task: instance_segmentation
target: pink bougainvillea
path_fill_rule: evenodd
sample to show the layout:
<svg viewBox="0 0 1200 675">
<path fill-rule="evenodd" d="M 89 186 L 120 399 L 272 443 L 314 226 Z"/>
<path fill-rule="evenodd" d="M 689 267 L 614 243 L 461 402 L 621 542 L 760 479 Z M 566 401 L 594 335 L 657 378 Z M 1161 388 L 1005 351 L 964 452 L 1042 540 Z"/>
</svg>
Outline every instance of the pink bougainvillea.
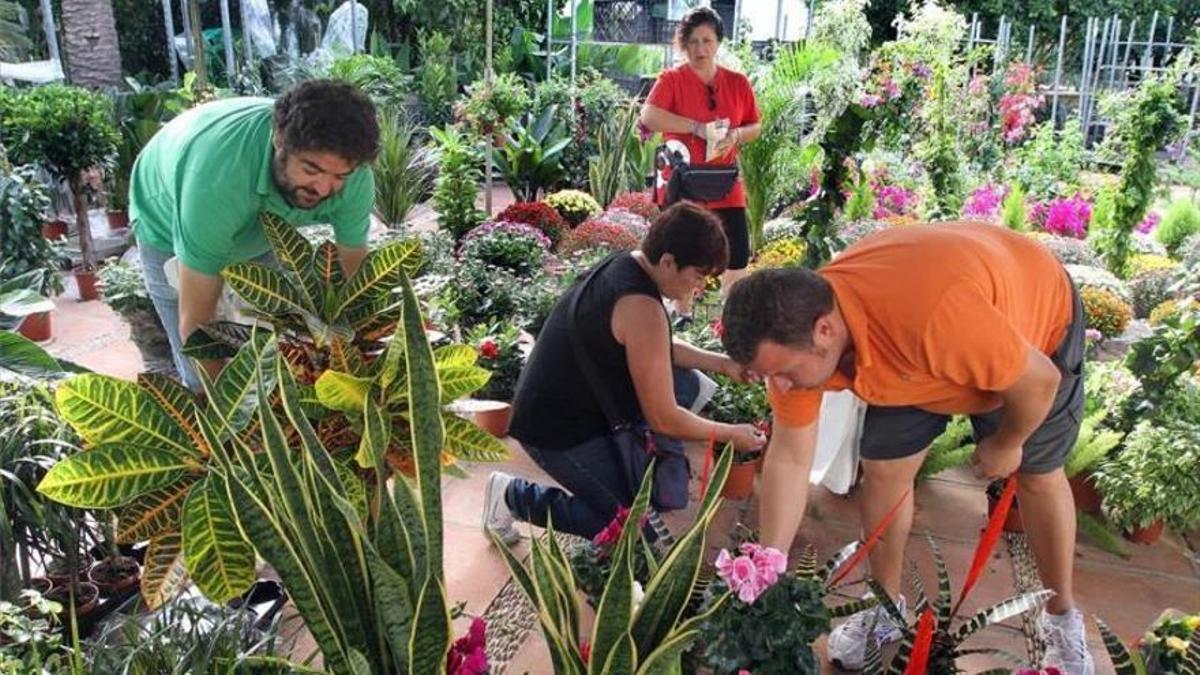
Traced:
<svg viewBox="0 0 1200 675">
<path fill-rule="evenodd" d="M 1037 72 L 1029 63 L 1017 62 L 1010 65 L 1004 80 L 1006 91 L 1001 97 L 999 104 L 1001 131 L 1004 140 L 1011 144 L 1019 142 L 1027 136 L 1029 128 L 1036 122 L 1035 113 L 1045 102 L 1044 96 L 1037 93 Z"/>
<path fill-rule="evenodd" d="M 489 664 L 486 651 L 486 620 L 476 616 L 471 623 L 468 634 L 456 640 L 452 646 L 448 655 L 447 672 L 453 675 L 485 675 L 489 669 Z"/>
<path fill-rule="evenodd" d="M 995 218 L 1007 193 L 1007 188 L 989 184 L 974 189 L 964 204 L 962 213 L 964 217 L 976 218 L 989 221 Z"/>
<path fill-rule="evenodd" d="M 1031 212 L 1031 219 L 1045 231 L 1053 234 L 1081 239 L 1085 237 L 1092 213 L 1091 204 L 1081 196 L 1077 195 L 1069 198 L 1060 198 L 1035 205 Z"/>
</svg>

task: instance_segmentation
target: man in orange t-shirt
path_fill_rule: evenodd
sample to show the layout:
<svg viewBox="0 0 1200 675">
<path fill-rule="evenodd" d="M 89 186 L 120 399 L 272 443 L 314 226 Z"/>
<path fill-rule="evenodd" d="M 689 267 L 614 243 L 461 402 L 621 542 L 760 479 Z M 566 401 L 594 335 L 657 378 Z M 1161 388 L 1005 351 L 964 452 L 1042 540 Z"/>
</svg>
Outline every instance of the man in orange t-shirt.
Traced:
<svg viewBox="0 0 1200 675">
<path fill-rule="evenodd" d="M 1019 472 L 1018 495 L 1022 516 L 1043 584 L 1056 592 L 1041 620 L 1047 643 L 1047 662 L 1072 675 L 1093 673 L 1080 612 L 1074 608 L 1072 585 L 1076 514 L 1063 466 L 1077 438 L 1083 405 L 1084 318 L 1077 294 L 1063 266 L 1035 240 L 993 225 L 953 223 L 890 229 L 865 238 L 821 270 L 775 269 L 757 272 L 733 287 L 724 310 L 724 347 L 731 357 L 765 378 L 775 419 L 760 493 L 762 544 L 788 551 L 806 508 L 807 478 L 813 462 L 822 392 L 849 388 L 868 404 L 860 447 L 863 483 L 859 505 L 864 527 L 870 529 L 909 491 L 932 441 L 944 431 L 951 414 L 970 414 L 978 444 L 972 461 L 978 476 L 996 480 Z M 861 668 L 868 638 L 879 644 L 900 638 L 900 631 L 878 607 L 854 616 L 830 634 L 829 656 L 848 669 Z M 910 497 L 870 555 L 871 573 L 899 605 L 904 544 L 912 524 L 913 509 Z"/>
</svg>

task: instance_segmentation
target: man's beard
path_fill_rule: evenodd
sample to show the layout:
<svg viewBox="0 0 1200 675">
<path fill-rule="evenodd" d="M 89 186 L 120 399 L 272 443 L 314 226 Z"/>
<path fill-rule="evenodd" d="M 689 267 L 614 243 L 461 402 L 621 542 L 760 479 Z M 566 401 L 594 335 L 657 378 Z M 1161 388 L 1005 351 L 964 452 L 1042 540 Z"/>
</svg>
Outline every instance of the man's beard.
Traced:
<svg viewBox="0 0 1200 675">
<path fill-rule="evenodd" d="M 318 193 L 307 188 L 297 186 L 287 181 L 285 168 L 288 156 L 286 152 L 281 150 L 274 153 L 272 161 L 272 175 L 274 183 L 287 202 L 294 208 L 310 209 L 315 207 L 323 200 Z M 308 203 L 304 203 L 307 198 Z"/>
</svg>

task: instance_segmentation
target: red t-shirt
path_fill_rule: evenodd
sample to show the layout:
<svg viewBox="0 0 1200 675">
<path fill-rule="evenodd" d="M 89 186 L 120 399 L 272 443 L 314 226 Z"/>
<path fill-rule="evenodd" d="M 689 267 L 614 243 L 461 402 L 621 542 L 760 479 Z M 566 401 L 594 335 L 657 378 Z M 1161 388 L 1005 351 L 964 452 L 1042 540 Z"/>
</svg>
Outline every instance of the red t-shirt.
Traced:
<svg viewBox="0 0 1200 675">
<path fill-rule="evenodd" d="M 749 80 L 742 74 L 719 66 L 711 84 L 716 101 L 716 109 L 709 110 L 709 88 L 686 62 L 678 66 L 662 71 L 648 97 L 649 104 L 677 115 L 704 123 L 721 119 L 729 119 L 730 130 L 759 122 L 759 111 Z M 685 144 L 688 149 L 693 166 L 705 164 L 706 143 L 702 138 L 689 134 L 664 133 L 664 140 L 677 140 Z M 745 207 L 746 201 L 740 177 L 733 189 L 724 199 L 703 204 L 709 208 Z M 736 147 L 728 155 L 714 159 L 711 165 L 736 165 L 737 151 Z"/>
</svg>

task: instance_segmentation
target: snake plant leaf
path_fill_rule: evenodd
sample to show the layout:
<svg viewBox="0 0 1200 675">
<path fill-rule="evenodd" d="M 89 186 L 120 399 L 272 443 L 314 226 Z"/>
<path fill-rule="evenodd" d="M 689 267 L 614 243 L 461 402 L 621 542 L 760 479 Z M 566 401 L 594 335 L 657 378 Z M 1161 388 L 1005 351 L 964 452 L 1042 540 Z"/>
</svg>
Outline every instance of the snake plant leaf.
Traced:
<svg viewBox="0 0 1200 675">
<path fill-rule="evenodd" d="M 182 588 L 187 577 L 183 556 L 182 536 L 180 530 L 169 530 L 160 533 L 151 539 L 146 552 L 140 585 L 142 596 L 150 609 L 157 609 L 173 598 Z"/>
<path fill-rule="evenodd" d="M 306 299 L 284 274 L 259 263 L 249 262 L 241 262 L 226 266 L 221 272 L 221 277 L 239 297 L 260 313 L 272 316 L 301 315 L 314 312 L 314 308 L 310 307 Z"/>
<path fill-rule="evenodd" d="M 202 454 L 188 435 L 160 405 L 153 395 L 134 383 L 101 374 L 83 374 L 70 379 L 60 385 L 55 394 L 57 411 L 89 444 L 118 443 L 169 451 L 181 456 L 198 459 Z"/>
<path fill-rule="evenodd" d="M 270 243 L 276 259 L 282 267 L 300 283 L 309 310 L 316 312 L 323 297 L 323 290 L 313 267 L 314 250 L 312 245 L 293 227 L 276 214 L 264 212 L 259 217 L 265 235 Z"/>
<path fill-rule="evenodd" d="M 255 581 L 255 552 L 250 543 L 244 538 L 236 520 L 224 487 L 216 475 L 206 478 L 192 489 L 184 505 L 182 529 L 186 568 L 199 589 L 212 601 L 223 604 L 239 596 Z"/>
<path fill-rule="evenodd" d="M 195 481 L 189 478 L 169 486 L 143 494 L 118 511 L 116 534 L 118 544 L 134 544 L 151 539 L 163 532 L 180 530 L 183 504 Z"/>
<path fill-rule="evenodd" d="M 183 478 L 195 465 L 178 454 L 170 451 L 118 443 L 98 445 L 91 450 L 75 454 L 57 462 L 46 474 L 38 486 L 38 491 L 57 502 L 83 508 L 109 508 L 121 506 L 148 492 L 171 485 Z"/>
</svg>

